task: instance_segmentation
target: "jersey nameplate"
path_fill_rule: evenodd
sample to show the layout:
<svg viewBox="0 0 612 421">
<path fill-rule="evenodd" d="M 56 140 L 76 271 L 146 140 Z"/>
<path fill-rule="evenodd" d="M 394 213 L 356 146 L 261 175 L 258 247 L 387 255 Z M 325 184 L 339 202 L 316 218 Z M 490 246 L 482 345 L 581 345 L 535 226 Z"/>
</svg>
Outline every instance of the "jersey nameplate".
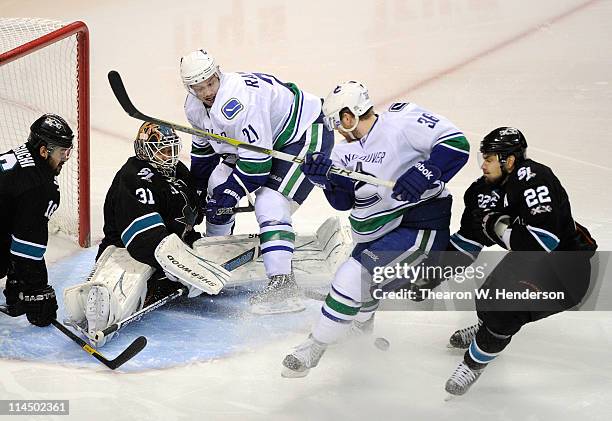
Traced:
<svg viewBox="0 0 612 421">
<path fill-rule="evenodd" d="M 14 149 L 14 153 L 19 163 L 22 168 L 34 166 L 35 164 L 33 159 L 29 151 L 25 145 L 21 145 Z"/>
</svg>

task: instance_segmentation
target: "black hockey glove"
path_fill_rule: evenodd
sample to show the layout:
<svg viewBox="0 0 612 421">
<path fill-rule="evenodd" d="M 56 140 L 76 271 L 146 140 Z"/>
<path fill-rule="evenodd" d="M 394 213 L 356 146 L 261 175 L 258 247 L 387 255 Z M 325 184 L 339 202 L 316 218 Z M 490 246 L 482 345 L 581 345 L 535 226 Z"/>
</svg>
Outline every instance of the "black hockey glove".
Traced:
<svg viewBox="0 0 612 421">
<path fill-rule="evenodd" d="M 506 249 L 507 248 L 506 244 L 502 241 L 501 236 L 505 230 L 504 226 L 506 227 L 510 224 L 510 220 L 509 216 L 504 214 L 500 212 L 489 212 L 483 217 L 482 224 L 482 228 L 485 234 L 488 239 Z"/>
<path fill-rule="evenodd" d="M 488 213 L 493 212 L 489 209 L 483 209 L 477 208 L 471 212 L 471 218 L 467 222 L 466 227 L 462 226 L 462 230 L 465 229 L 469 233 L 468 237 L 478 242 L 484 246 L 489 247 L 495 244 L 484 232 L 483 227 L 483 221 L 485 217 Z"/>
<path fill-rule="evenodd" d="M 25 309 L 23 303 L 20 298 L 20 296 L 23 290 L 23 283 L 17 280 L 13 279 L 9 277 L 6 282 L 5 288 L 3 292 L 6 298 L 6 302 L 7 310 L 8 314 L 13 317 L 17 317 L 25 314 Z"/>
<path fill-rule="evenodd" d="M 54 289 L 49 285 L 42 287 L 24 291 L 19 295 L 24 306 L 28 321 L 32 324 L 41 327 L 48 326 L 57 316 L 56 312 L 58 308 Z"/>
</svg>

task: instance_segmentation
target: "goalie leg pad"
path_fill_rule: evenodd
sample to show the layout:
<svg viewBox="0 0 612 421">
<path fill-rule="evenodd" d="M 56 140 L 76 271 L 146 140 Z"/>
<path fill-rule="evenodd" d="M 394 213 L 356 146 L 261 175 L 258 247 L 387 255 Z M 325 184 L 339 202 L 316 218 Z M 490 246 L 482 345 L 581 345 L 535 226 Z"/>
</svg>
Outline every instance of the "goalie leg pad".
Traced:
<svg viewBox="0 0 612 421">
<path fill-rule="evenodd" d="M 86 320 L 96 326 L 87 326 L 88 330 L 101 330 L 129 316 L 142 308 L 147 290 L 147 281 L 153 274 L 155 269 L 132 258 L 126 249 L 109 246 L 99 258 L 88 281 L 65 289 L 64 294 L 64 303 L 68 319 L 76 324 L 83 325 Z"/>
<path fill-rule="evenodd" d="M 175 234 L 171 234 L 163 239 L 156 248 L 154 255 L 156 259 L 168 277 L 189 287 L 190 291 L 188 297 L 194 297 L 204 292 L 214 295 L 218 294 L 230 277 L 230 272 L 212 261 L 199 256 L 194 250 L 190 248 Z"/>
</svg>

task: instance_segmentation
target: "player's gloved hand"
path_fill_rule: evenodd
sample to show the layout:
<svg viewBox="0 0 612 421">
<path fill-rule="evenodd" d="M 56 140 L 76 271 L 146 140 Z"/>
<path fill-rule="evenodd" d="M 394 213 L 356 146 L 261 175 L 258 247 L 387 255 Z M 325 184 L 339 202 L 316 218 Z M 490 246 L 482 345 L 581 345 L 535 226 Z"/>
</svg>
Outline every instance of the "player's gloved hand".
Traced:
<svg viewBox="0 0 612 421">
<path fill-rule="evenodd" d="M 199 190 L 199 189 L 196 191 L 199 205 L 203 212 L 205 212 L 206 207 L 207 203 L 207 192 L 204 188 L 204 190 Z"/>
<path fill-rule="evenodd" d="M 206 218 L 209 223 L 220 225 L 227 224 L 233 216 L 233 213 L 227 210 L 236 207 L 240 199 L 244 193 L 244 190 L 234 181 L 230 178 L 226 182 L 216 187 L 213 191 L 212 198 L 209 199 L 206 208 Z"/>
<path fill-rule="evenodd" d="M 393 192 L 392 197 L 399 201 L 415 202 L 419 200 L 423 193 L 427 190 L 432 187 L 433 183 L 439 179 L 441 175 L 440 169 L 427 161 L 423 161 L 416 164 L 400 176 L 393 188 Z"/>
<path fill-rule="evenodd" d="M 6 308 L 9 315 L 13 317 L 17 317 L 25 314 L 25 309 L 20 297 L 23 290 L 23 283 L 15 279 L 11 278 L 11 275 L 9 274 L 6 282 L 5 289 L 2 291 L 6 298 Z"/>
<path fill-rule="evenodd" d="M 504 213 L 493 211 L 485 214 L 482 220 L 482 229 L 485 235 L 488 239 L 506 249 L 507 247 L 502 239 L 503 234 L 510 224 L 510 217 Z"/>
<path fill-rule="evenodd" d="M 32 324 L 41 327 L 48 326 L 57 316 L 56 312 L 58 308 L 54 289 L 49 285 L 45 285 L 47 286 L 24 290 L 20 295 L 20 297 L 23 303 L 28 321 Z"/>
<path fill-rule="evenodd" d="M 319 152 L 314 153 L 307 153 L 305 157 L 304 162 L 301 166 L 302 171 L 312 184 L 319 187 L 327 190 L 331 190 L 335 188 L 339 188 L 343 190 L 350 191 L 354 190 L 354 184 L 352 180 L 346 177 L 341 176 L 329 172 L 332 166 L 332 160 Z"/>
<path fill-rule="evenodd" d="M 469 238 L 470 238 L 485 246 L 489 247 L 495 244 L 483 231 L 483 220 L 486 215 L 493 211 L 490 209 L 475 208 L 470 213 L 471 217 L 466 223 L 465 229 L 469 234 Z M 463 224 L 462 227 L 463 230 Z"/>
</svg>

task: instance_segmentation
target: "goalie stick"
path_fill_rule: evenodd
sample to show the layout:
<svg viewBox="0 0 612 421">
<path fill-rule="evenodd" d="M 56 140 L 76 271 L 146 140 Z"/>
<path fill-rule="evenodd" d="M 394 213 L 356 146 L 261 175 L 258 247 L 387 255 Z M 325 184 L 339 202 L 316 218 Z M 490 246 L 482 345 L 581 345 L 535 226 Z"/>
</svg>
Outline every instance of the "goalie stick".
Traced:
<svg viewBox="0 0 612 421">
<path fill-rule="evenodd" d="M 145 307 L 128 317 L 107 327 L 101 331 L 97 331 L 92 338 L 82 328 L 81 332 L 85 334 L 91 339 L 96 342 L 100 341 L 106 336 L 119 330 L 132 322 L 140 320 L 143 316 L 183 295 L 187 292 L 187 288 L 183 286 L 177 290 L 167 295 Z M 221 265 L 227 270 L 232 271 L 254 260 L 259 256 L 260 248 L 256 246 L 225 262 Z"/>
<path fill-rule="evenodd" d="M 112 370 L 114 370 L 121 366 L 132 358 L 145 348 L 147 341 L 145 337 L 141 336 L 134 340 L 122 353 L 112 360 L 109 360 L 103 355 L 84 341 L 55 319 L 52 319 L 51 324 L 73 341 L 79 345 L 82 349 Z M 9 315 L 5 306 L 0 306 L 0 312 Z"/>
<path fill-rule="evenodd" d="M 281 160 L 298 164 L 302 164 L 305 159 L 282 152 L 265 148 L 244 142 L 231 138 L 219 135 L 195 128 L 151 117 L 140 112 L 132 103 L 128 95 L 120 75 L 117 71 L 112 70 L 108 74 L 108 80 L 115 96 L 120 104 L 127 114 L 134 118 L 141 120 L 163 125 L 169 126 L 178 131 L 202 137 L 215 139 L 233 146 L 259 153 L 268 155 Z M 335 174 L 370 184 L 393 188 L 395 183 L 391 181 L 379 179 L 375 177 L 346 169 L 332 166 L 329 172 Z"/>
</svg>

